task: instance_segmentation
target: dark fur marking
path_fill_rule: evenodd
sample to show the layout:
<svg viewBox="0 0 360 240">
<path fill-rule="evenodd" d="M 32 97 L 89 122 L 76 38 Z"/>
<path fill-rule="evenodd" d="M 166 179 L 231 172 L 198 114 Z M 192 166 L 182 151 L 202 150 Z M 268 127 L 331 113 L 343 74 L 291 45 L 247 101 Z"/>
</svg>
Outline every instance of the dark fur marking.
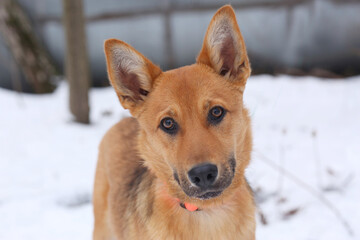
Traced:
<svg viewBox="0 0 360 240">
<path fill-rule="evenodd" d="M 229 69 L 222 67 L 220 71 L 220 75 L 223 76 L 224 76 L 228 73 Z"/>
<path fill-rule="evenodd" d="M 141 95 L 147 96 L 149 92 L 148 91 L 141 88 L 140 87 L 139 92 Z"/>
<path fill-rule="evenodd" d="M 174 174 L 174 178 L 179 185 L 180 185 L 179 177 L 177 172 L 175 170 L 173 176 Z"/>
<path fill-rule="evenodd" d="M 153 213 L 154 194 L 152 191 L 149 191 L 152 189 L 153 181 L 154 178 L 153 177 L 149 171 L 146 171 L 146 172 L 142 179 L 142 183 L 141 183 L 138 195 L 141 194 L 146 194 L 146 216 L 145 216 L 147 219 L 150 218 Z"/>
<path fill-rule="evenodd" d="M 152 216 L 153 212 L 154 197 L 153 193 L 149 193 L 147 201 L 148 201 L 147 204 L 147 206 L 146 217 L 149 218 Z"/>
<path fill-rule="evenodd" d="M 127 185 L 127 189 L 126 190 L 128 200 L 129 207 L 135 207 L 136 203 L 137 193 L 138 193 L 138 189 L 142 181 L 142 179 L 147 170 L 145 167 L 137 167 L 132 174 L 131 179 Z"/>
<path fill-rule="evenodd" d="M 230 157 L 229 162 L 230 168 L 233 174 L 235 174 L 236 165 L 236 161 L 234 157 L 235 156 L 231 156 L 231 159 Z"/>
<path fill-rule="evenodd" d="M 128 200 L 129 207 L 134 209 L 134 212 L 141 211 L 141 209 L 137 209 L 136 208 L 136 204 L 137 200 L 140 196 L 141 195 L 146 194 L 146 209 L 143 209 L 143 213 L 140 213 L 147 219 L 151 217 L 153 213 L 153 209 L 154 195 L 149 190 L 151 189 L 153 182 L 153 178 L 150 174 L 147 168 L 146 167 L 138 166 L 140 167 L 136 168 L 132 175 L 131 181 L 129 182 L 127 186 Z"/>
</svg>

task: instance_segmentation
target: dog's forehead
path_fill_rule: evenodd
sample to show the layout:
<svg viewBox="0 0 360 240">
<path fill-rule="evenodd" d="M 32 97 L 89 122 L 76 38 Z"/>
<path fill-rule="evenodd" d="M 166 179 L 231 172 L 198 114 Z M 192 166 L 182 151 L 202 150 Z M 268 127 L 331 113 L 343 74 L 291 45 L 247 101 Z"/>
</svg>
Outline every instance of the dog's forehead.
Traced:
<svg viewBox="0 0 360 240">
<path fill-rule="evenodd" d="M 187 112 L 192 114 L 203 111 L 200 109 L 205 109 L 211 105 L 220 105 L 226 108 L 235 108 L 239 103 L 238 98 L 239 92 L 228 81 L 212 71 L 213 70 L 201 65 L 196 64 L 165 72 L 164 72 L 158 81 L 147 103 L 147 109 L 151 112 L 168 112 L 181 113 L 183 114 Z"/>
<path fill-rule="evenodd" d="M 230 84 L 225 80 L 208 68 L 201 65 L 196 64 L 187 66 L 172 70 L 164 73 L 161 80 L 156 88 L 157 95 L 161 96 L 162 101 L 178 101 L 184 104 L 190 101 L 193 105 L 195 98 L 198 102 L 199 98 L 213 98 L 217 96 L 221 97 L 222 95 L 226 96 L 225 92 L 230 92 L 231 88 Z"/>
</svg>

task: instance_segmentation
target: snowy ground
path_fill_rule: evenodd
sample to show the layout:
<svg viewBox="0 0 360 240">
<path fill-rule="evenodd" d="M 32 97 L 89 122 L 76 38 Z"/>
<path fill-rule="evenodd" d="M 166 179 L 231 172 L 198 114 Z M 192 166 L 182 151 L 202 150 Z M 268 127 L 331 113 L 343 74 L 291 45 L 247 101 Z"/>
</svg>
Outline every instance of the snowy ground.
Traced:
<svg viewBox="0 0 360 240">
<path fill-rule="evenodd" d="M 252 113 L 255 151 L 247 175 L 255 191 L 263 217 L 268 224 L 264 225 L 258 217 L 257 238 L 269 240 L 343 240 L 360 238 L 360 210 L 359 206 L 360 198 L 360 77 L 348 79 L 344 81 L 326 81 L 313 78 L 302 78 L 259 76 L 250 78 L 244 100 Z M 91 90 L 91 111 L 92 125 L 86 126 L 73 123 L 67 109 L 67 86 L 63 83 L 53 95 L 39 96 L 20 94 L 0 89 L 0 240 L 33 239 L 74 240 L 91 238 L 93 220 L 91 201 L 91 194 L 97 154 L 97 146 L 102 136 L 109 127 L 128 113 L 121 109 L 112 88 Z M 352 238 L 337 216 L 318 197 L 326 198 L 348 223 L 354 232 Z M 283 166 L 285 173 L 277 168 L 277 164 Z M 312 189 L 316 191 L 317 197 L 311 193 Z M 292 181 L 293 176 L 301 183 Z"/>
</svg>

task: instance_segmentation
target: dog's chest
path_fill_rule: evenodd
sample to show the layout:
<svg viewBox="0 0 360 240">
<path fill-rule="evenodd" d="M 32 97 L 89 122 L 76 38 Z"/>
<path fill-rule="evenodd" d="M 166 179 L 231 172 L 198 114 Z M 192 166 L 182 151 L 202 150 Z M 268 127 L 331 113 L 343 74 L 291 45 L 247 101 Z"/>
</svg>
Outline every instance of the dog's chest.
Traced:
<svg viewBox="0 0 360 240">
<path fill-rule="evenodd" d="M 150 239 L 212 239 L 249 239 L 251 229 L 250 224 L 246 222 L 233 212 L 233 213 L 228 210 L 207 211 L 189 212 L 184 209 L 180 209 L 177 214 L 171 215 L 163 215 L 163 216 L 155 214 L 153 219 L 147 224 L 147 230 Z"/>
</svg>

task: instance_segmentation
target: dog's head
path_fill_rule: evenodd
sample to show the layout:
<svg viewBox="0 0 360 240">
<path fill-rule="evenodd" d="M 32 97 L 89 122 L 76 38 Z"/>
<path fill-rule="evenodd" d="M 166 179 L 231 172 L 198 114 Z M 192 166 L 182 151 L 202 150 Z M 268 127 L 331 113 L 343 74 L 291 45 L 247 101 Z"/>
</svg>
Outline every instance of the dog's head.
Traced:
<svg viewBox="0 0 360 240">
<path fill-rule="evenodd" d="M 250 124 L 246 109 L 243 106 L 243 93 L 246 83 L 251 71 L 244 41 L 239 29 L 233 9 L 229 6 L 223 6 L 213 17 L 207 31 L 202 48 L 195 64 L 164 72 L 141 54 L 127 44 L 118 40 L 112 39 L 105 41 L 105 50 L 110 81 L 116 92 L 122 105 L 130 111 L 140 124 L 139 149 L 145 164 L 158 178 L 165 182 L 171 195 L 186 201 L 204 205 L 215 203 L 224 200 L 225 196 L 230 196 L 234 189 L 244 182 L 244 170 L 250 158 L 251 142 Z"/>
</svg>

